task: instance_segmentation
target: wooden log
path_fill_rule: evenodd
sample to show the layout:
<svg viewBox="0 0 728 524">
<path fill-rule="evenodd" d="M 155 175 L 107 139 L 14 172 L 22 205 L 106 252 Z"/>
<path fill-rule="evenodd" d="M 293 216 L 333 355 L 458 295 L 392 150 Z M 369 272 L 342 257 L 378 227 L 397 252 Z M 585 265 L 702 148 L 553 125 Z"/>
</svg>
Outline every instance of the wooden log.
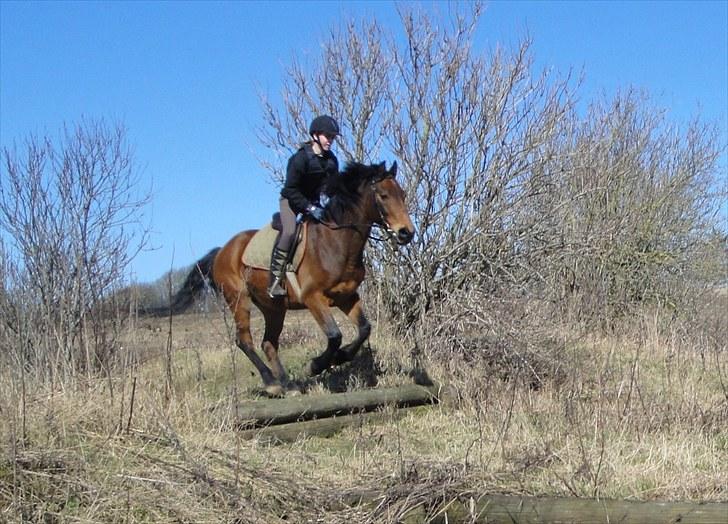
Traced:
<svg viewBox="0 0 728 524">
<path fill-rule="evenodd" d="M 362 426 L 372 423 L 389 422 L 403 417 L 417 408 L 413 407 L 399 409 L 389 412 L 364 412 L 356 414 L 331 417 L 264 427 L 260 428 L 244 430 L 240 432 L 241 437 L 248 440 L 257 439 L 262 443 L 269 444 L 274 444 L 295 442 L 300 438 L 315 436 L 324 438 L 329 437 L 350 426 Z"/>
<path fill-rule="evenodd" d="M 238 424 L 241 429 L 268 426 L 372 411 L 386 405 L 397 407 L 409 407 L 439 402 L 440 389 L 436 386 L 423 386 L 412 384 L 399 387 L 363 390 L 351 392 L 316 396 L 304 395 L 280 399 L 260 400 L 241 403 L 238 408 Z"/>
<path fill-rule="evenodd" d="M 710 503 L 603 500 L 568 498 L 544 498 L 495 495 L 487 495 L 476 500 L 455 500 L 439 510 L 434 506 L 420 505 L 405 513 L 401 521 L 405 524 L 425 522 L 433 523 L 460 522 L 499 524 L 563 523 L 604 524 L 618 522 L 622 524 L 664 524 L 669 523 L 692 524 L 725 524 L 728 520 L 728 503 L 722 502 Z"/>
</svg>

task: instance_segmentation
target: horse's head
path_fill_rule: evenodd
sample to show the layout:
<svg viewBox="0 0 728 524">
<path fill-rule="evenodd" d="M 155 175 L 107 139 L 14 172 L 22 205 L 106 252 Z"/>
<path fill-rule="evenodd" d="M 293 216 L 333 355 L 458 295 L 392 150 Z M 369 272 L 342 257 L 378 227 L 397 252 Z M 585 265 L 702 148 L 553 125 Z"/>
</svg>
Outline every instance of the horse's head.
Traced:
<svg viewBox="0 0 728 524">
<path fill-rule="evenodd" d="M 388 171 L 385 163 L 366 165 L 356 162 L 348 162 L 341 176 L 329 178 L 327 191 L 331 198 L 329 209 L 337 224 L 362 225 L 378 224 L 384 228 L 402 245 L 409 243 L 413 238 L 415 230 L 407 210 L 404 191 L 396 180 L 397 166 L 395 161 Z"/>
<path fill-rule="evenodd" d="M 406 245 L 413 239 L 415 230 L 407 209 L 405 192 L 396 180 L 397 166 L 396 160 L 388 171 L 385 162 L 375 166 L 376 170 L 371 180 L 375 204 L 380 217 L 375 221 L 388 230 L 400 245 Z"/>
</svg>

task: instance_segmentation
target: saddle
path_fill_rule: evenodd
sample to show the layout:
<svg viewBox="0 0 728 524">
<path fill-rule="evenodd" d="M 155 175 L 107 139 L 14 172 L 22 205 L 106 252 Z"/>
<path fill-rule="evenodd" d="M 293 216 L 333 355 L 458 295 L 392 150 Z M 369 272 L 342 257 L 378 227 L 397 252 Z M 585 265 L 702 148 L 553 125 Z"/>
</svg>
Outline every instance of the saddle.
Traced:
<svg viewBox="0 0 728 524">
<path fill-rule="evenodd" d="M 274 243 L 281 228 L 280 213 L 275 213 L 272 218 L 272 221 L 261 229 L 257 231 L 248 243 L 242 255 L 242 261 L 246 266 L 258 269 L 270 270 L 271 255 Z M 286 269 L 287 279 L 291 273 L 296 273 L 302 260 L 305 250 L 307 230 L 308 225 L 305 221 L 301 223 L 297 223 L 296 230 L 294 237 L 294 243 L 291 249 L 291 255 Z"/>
</svg>

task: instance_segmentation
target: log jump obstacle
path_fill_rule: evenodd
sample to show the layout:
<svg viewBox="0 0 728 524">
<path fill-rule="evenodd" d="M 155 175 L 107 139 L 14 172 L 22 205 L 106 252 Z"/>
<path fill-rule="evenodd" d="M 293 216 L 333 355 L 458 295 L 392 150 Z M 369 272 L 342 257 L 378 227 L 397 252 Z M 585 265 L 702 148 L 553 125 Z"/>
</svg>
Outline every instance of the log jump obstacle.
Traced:
<svg viewBox="0 0 728 524">
<path fill-rule="evenodd" d="M 365 390 L 316 396 L 302 396 L 244 402 L 238 405 L 238 428 L 242 430 L 241 435 L 245 438 L 262 438 L 268 441 L 292 442 L 302 435 L 329 436 L 348 426 L 367 421 L 386 419 L 381 413 L 372 413 L 388 405 L 399 409 L 392 416 L 397 417 L 407 413 L 409 408 L 438 403 L 442 389 L 438 386 L 423 386 L 412 384 L 398 387 Z"/>
<path fill-rule="evenodd" d="M 541 497 L 489 494 L 458 498 L 450 501 L 443 500 L 434 504 L 423 503 L 403 513 L 398 521 L 404 524 L 417 524 L 425 522 L 432 524 L 463 522 L 478 524 L 541 524 L 545 523 L 606 524 L 725 524 L 728 520 L 728 502 L 670 502 L 603 499 Z M 357 495 L 350 494 L 347 500 L 341 500 L 342 506 L 378 506 L 382 494 L 365 493 Z"/>
</svg>

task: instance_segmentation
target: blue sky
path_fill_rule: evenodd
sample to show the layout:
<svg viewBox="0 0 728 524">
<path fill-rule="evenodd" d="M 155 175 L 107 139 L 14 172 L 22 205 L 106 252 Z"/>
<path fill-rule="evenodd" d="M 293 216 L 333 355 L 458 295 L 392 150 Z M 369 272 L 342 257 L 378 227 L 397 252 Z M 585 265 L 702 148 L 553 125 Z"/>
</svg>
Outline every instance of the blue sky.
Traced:
<svg viewBox="0 0 728 524">
<path fill-rule="evenodd" d="M 83 116 L 124 122 L 144 179 L 153 185 L 153 201 L 147 212 L 152 230 L 151 249 L 139 255 L 131 267 L 134 279 L 152 282 L 170 268 L 189 265 L 213 247 L 221 245 L 239 230 L 260 227 L 277 207 L 278 191 L 258 163 L 254 151 L 261 144 L 254 131 L 261 117 L 259 90 L 275 98 L 290 57 L 315 57 L 332 26 L 352 17 L 376 16 L 384 27 L 396 31 L 399 25 L 394 2 L 11 2 L 0 0 L 0 141 L 6 147 L 32 133 L 56 133 L 65 122 L 76 122 Z M 634 86 L 646 89 L 676 122 L 683 122 L 697 112 L 720 125 L 724 144 L 728 125 L 728 1 L 652 2 L 568 2 L 496 1 L 487 3 L 477 34 L 477 46 L 484 51 L 498 44 L 512 48 L 527 34 L 532 37 L 536 66 L 585 72 L 582 98 L 613 93 L 621 87 Z M 421 8 L 447 13 L 452 4 L 444 2 L 421 2 Z"/>
</svg>

